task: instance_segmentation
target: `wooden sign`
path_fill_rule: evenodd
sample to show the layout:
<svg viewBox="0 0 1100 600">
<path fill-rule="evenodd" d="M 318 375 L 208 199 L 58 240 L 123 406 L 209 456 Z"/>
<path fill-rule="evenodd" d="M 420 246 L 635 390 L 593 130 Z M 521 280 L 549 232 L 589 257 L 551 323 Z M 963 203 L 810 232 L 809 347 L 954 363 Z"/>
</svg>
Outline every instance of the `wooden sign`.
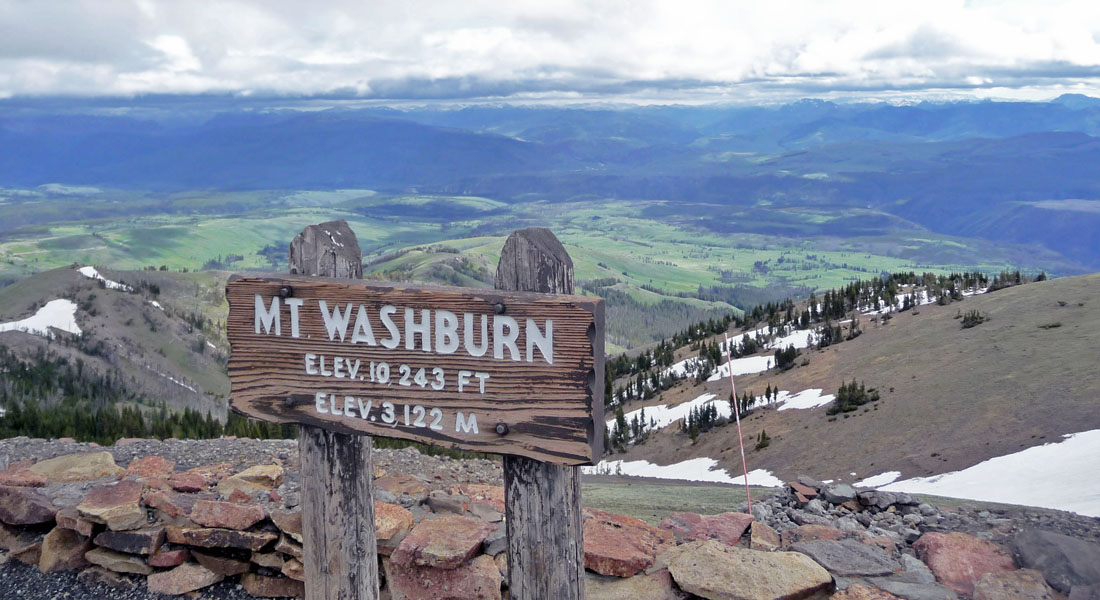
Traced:
<svg viewBox="0 0 1100 600">
<path fill-rule="evenodd" d="M 383 283 L 313 277 L 273 277 L 258 275 L 233 275 L 225 289 L 230 308 L 227 327 L 232 350 L 229 366 L 232 408 L 239 413 L 262 420 L 310 425 L 340 432 L 406 439 L 465 450 L 517 455 L 563 465 L 595 464 L 602 456 L 604 306 L 600 298 Z"/>
</svg>

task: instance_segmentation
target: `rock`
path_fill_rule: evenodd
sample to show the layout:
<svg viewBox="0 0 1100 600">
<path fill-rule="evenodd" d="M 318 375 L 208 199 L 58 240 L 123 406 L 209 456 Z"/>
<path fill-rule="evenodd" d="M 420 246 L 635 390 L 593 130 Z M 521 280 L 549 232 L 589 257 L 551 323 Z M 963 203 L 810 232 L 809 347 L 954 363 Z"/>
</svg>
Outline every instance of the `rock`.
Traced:
<svg viewBox="0 0 1100 600">
<path fill-rule="evenodd" d="M 395 550 L 414 525 L 414 515 L 409 511 L 399 505 L 375 501 L 374 506 L 374 514 L 376 535 L 379 553 L 388 556 Z"/>
<path fill-rule="evenodd" d="M 442 490 L 433 490 L 428 494 L 427 503 L 433 512 L 440 514 L 447 514 L 464 515 L 468 511 L 469 505 L 469 499 L 460 495 L 452 495 Z"/>
<path fill-rule="evenodd" d="M 139 556 L 125 554 L 102 548 L 94 548 L 85 553 L 85 560 L 115 572 L 149 575 L 154 570 Z"/>
<path fill-rule="evenodd" d="M 196 524 L 207 527 L 241 530 L 247 529 L 265 518 L 265 512 L 263 507 L 258 505 L 245 505 L 228 502 L 205 500 L 197 500 L 194 505 L 188 517 Z"/>
<path fill-rule="evenodd" d="M 1072 587 L 1068 600 L 1100 600 L 1100 585 L 1082 586 L 1078 585 Z"/>
<path fill-rule="evenodd" d="M 401 474 L 389 475 L 376 479 L 374 483 L 376 488 L 385 490 L 397 497 L 404 496 L 426 497 L 430 490 L 427 484 L 413 475 Z"/>
<path fill-rule="evenodd" d="M 657 527 L 671 530 L 677 543 L 710 539 L 715 539 L 727 545 L 736 545 L 745 531 L 754 520 L 750 514 L 729 512 L 716 515 L 701 515 L 693 513 L 677 513 L 669 516 L 660 523 Z"/>
<path fill-rule="evenodd" d="M 827 525 L 811 525 L 804 525 L 782 532 L 781 537 L 782 545 L 786 547 L 794 543 L 806 541 L 825 540 L 835 541 L 843 539 L 847 536 L 846 532 Z"/>
<path fill-rule="evenodd" d="M 169 492 L 171 491 L 158 491 L 146 496 L 145 503 L 150 507 L 157 509 L 161 511 L 170 518 L 181 517 L 188 517 L 194 505 L 198 500 L 205 499 L 211 499 L 213 496 L 196 494 Z"/>
<path fill-rule="evenodd" d="M 169 478 L 173 473 L 176 463 L 161 456 L 147 456 L 134 460 L 129 464 L 124 473 L 125 477 L 156 478 Z"/>
<path fill-rule="evenodd" d="M 249 561 L 222 555 L 192 549 L 191 553 L 196 562 L 213 572 L 222 576 L 230 576 L 237 575 L 250 571 L 250 565 Z"/>
<path fill-rule="evenodd" d="M 843 517 L 836 520 L 835 524 L 836 528 L 842 531 L 862 531 L 864 528 L 857 520 L 851 517 Z"/>
<path fill-rule="evenodd" d="M 116 484 L 98 486 L 91 489 L 77 508 L 78 513 L 83 517 L 94 522 L 106 524 L 109 529 L 116 530 L 137 529 L 147 524 L 146 510 L 140 505 L 143 488 L 142 484 L 134 481 L 121 481 Z"/>
<path fill-rule="evenodd" d="M 586 597 L 593 600 L 679 600 L 687 596 L 673 588 L 671 577 L 667 569 L 662 569 L 651 574 L 641 574 L 627 578 L 611 577 L 585 572 L 585 583 Z"/>
<path fill-rule="evenodd" d="M 161 568 L 174 567 L 184 563 L 190 559 L 190 551 L 186 548 L 182 548 L 167 550 L 163 548 L 160 551 L 148 557 L 147 562 L 150 566 Z"/>
<path fill-rule="evenodd" d="M 902 566 L 879 549 L 860 544 L 852 540 L 830 541 L 824 540 L 793 543 L 788 549 L 808 555 L 832 574 L 847 577 L 868 577 L 889 575 L 901 570 Z"/>
<path fill-rule="evenodd" d="M 877 579 L 873 582 L 882 589 L 907 600 L 958 600 L 958 595 L 954 591 L 943 585 L 936 583 L 912 583 L 897 581 L 890 579 Z"/>
<path fill-rule="evenodd" d="M 472 503 L 477 503 L 486 504 L 490 506 L 499 513 L 505 513 L 505 491 L 503 486 L 499 486 L 478 484 L 462 484 L 452 488 L 452 493 L 460 494 L 469 498 Z"/>
<path fill-rule="evenodd" d="M 304 565 L 299 558 L 292 558 L 287 560 L 281 568 L 281 572 L 288 577 L 300 581 L 305 581 Z"/>
<path fill-rule="evenodd" d="M 921 503 L 918 507 L 919 513 L 923 516 L 927 517 L 936 515 L 938 512 L 934 507 L 929 504 L 925 503 Z"/>
<path fill-rule="evenodd" d="M 178 526 L 171 526 L 166 528 L 167 540 L 173 543 L 210 548 L 234 548 L 258 551 L 280 537 L 276 534 L 264 531 L 250 532 L 226 529 L 212 528 L 189 528 Z"/>
<path fill-rule="evenodd" d="M 810 487 L 798 482 L 788 482 L 788 486 L 797 494 L 801 496 L 807 500 L 800 500 L 801 503 L 805 503 L 810 499 L 816 498 L 819 492 L 814 488 Z"/>
<path fill-rule="evenodd" d="M 782 546 L 780 534 L 771 527 L 764 523 L 759 521 L 754 521 L 751 526 L 750 533 L 750 548 L 754 550 L 771 551 L 779 549 Z"/>
<path fill-rule="evenodd" d="M 655 528 L 638 519 L 614 514 L 595 509 L 584 508 L 585 518 L 583 525 L 584 563 L 586 568 L 602 575 L 625 577 L 633 576 L 652 565 L 657 556 L 673 543 L 674 536 L 670 530 Z"/>
<path fill-rule="evenodd" d="M 830 586 L 832 578 L 827 571 L 805 555 L 791 552 L 761 552 L 737 549 L 712 540 L 685 543 L 667 554 L 667 566 L 674 580 L 682 590 L 710 600 L 772 600 L 782 598 L 801 598 Z"/>
<path fill-rule="evenodd" d="M 920 560 L 913 556 L 903 553 L 900 557 L 900 561 L 903 571 L 890 577 L 891 580 L 912 583 L 930 584 L 936 581 L 935 576 L 927 566 Z"/>
<path fill-rule="evenodd" d="M 276 552 L 266 552 L 262 553 L 256 552 L 252 552 L 250 559 L 251 562 L 260 566 L 272 569 L 277 571 L 282 569 L 286 561 L 280 553 Z"/>
<path fill-rule="evenodd" d="M 822 482 L 805 475 L 801 475 L 797 477 L 797 482 L 816 493 L 820 492 L 826 485 L 826 484 Z"/>
<path fill-rule="evenodd" d="M 1020 566 L 1041 571 L 1047 583 L 1056 590 L 1066 593 L 1076 586 L 1100 585 L 1100 545 L 1049 531 L 1031 529 L 1019 533 L 1013 540 L 1013 552 Z"/>
<path fill-rule="evenodd" d="M 40 564 L 41 560 L 41 553 L 42 541 L 36 541 L 28 545 L 20 548 L 14 549 L 10 552 L 10 557 L 20 561 L 25 564 L 33 566 Z"/>
<path fill-rule="evenodd" d="M 0 485 L 18 487 L 45 487 L 49 482 L 46 476 L 36 473 L 27 468 L 18 468 L 0 472 Z"/>
<path fill-rule="evenodd" d="M 505 523 L 494 524 L 494 530 L 492 530 L 483 542 L 483 546 L 482 553 L 494 556 L 500 553 L 506 552 L 508 546 L 507 533 Z"/>
<path fill-rule="evenodd" d="M 1055 600 L 1055 594 L 1045 581 L 1043 575 L 1038 571 L 1030 569 L 1022 569 L 1008 572 L 987 573 L 980 578 L 974 589 L 974 600 Z"/>
<path fill-rule="evenodd" d="M 843 483 L 833 483 L 825 486 L 822 491 L 822 495 L 825 500 L 835 505 L 840 505 L 846 502 L 855 500 L 857 496 L 857 492 L 851 485 Z"/>
<path fill-rule="evenodd" d="M 81 571 L 77 576 L 77 580 L 84 584 L 93 585 L 101 585 L 122 591 L 134 590 L 137 586 L 129 579 L 119 574 L 99 566 L 91 566 Z"/>
<path fill-rule="evenodd" d="M 898 502 L 898 494 L 879 490 L 863 491 L 858 493 L 860 503 L 864 506 L 873 506 L 882 510 L 886 510 Z M 910 500 L 912 499 L 907 494 L 906 496 Z"/>
<path fill-rule="evenodd" d="M 167 482 L 172 489 L 179 492 L 198 492 L 204 490 L 208 480 L 198 473 L 186 472 L 172 474 Z"/>
<path fill-rule="evenodd" d="M 50 531 L 42 541 L 38 566 L 42 573 L 49 573 L 60 570 L 70 570 L 81 569 L 89 565 L 83 555 L 93 547 L 89 539 L 72 530 L 58 527 Z"/>
<path fill-rule="evenodd" d="M 121 552 L 136 554 L 149 555 L 155 553 L 165 541 L 166 534 L 164 526 L 157 526 L 142 529 L 126 531 L 106 531 L 96 536 L 94 540 L 97 545 Z"/>
<path fill-rule="evenodd" d="M 998 546 L 990 542 L 958 532 L 945 534 L 932 532 L 924 534 L 913 546 L 918 555 L 931 569 L 939 581 L 960 594 L 972 595 L 977 582 L 985 573 L 1010 571 L 1016 568 L 1012 558 Z"/>
<path fill-rule="evenodd" d="M 472 503 L 469 507 L 469 514 L 486 522 L 494 523 L 503 521 L 503 514 L 499 512 L 492 506 L 488 504 L 478 503 Z"/>
<path fill-rule="evenodd" d="M 257 493 L 267 493 L 281 484 L 284 477 L 284 470 L 279 465 L 258 465 L 249 468 L 237 474 L 220 480 L 217 484 L 217 490 L 220 497 L 228 499 L 236 492 L 244 494 L 251 500 Z"/>
<path fill-rule="evenodd" d="M 400 567 L 421 566 L 435 567 L 441 569 L 456 569 L 480 551 L 483 541 L 494 527 L 475 518 L 452 515 L 446 515 L 435 519 L 425 520 L 416 525 L 392 554 L 391 561 Z"/>
<path fill-rule="evenodd" d="M 509 586 L 509 567 L 506 553 L 501 553 L 494 556 L 494 562 L 501 574 L 502 578 L 502 582 L 505 587 Z"/>
<path fill-rule="evenodd" d="M 303 556 L 303 549 L 301 544 L 298 544 L 285 535 L 280 537 L 278 543 L 274 546 L 274 550 L 294 557 L 300 560 Z"/>
<path fill-rule="evenodd" d="M 33 488 L 23 487 L 0 486 L 0 521 L 10 525 L 32 525 L 52 522 L 57 511 L 48 497 Z"/>
<path fill-rule="evenodd" d="M 270 577 L 252 573 L 245 573 L 240 580 L 240 584 L 246 592 L 255 597 L 262 598 L 304 597 L 305 592 L 303 582 L 283 577 Z"/>
<path fill-rule="evenodd" d="M 199 564 L 187 562 L 169 570 L 148 575 L 147 584 L 149 592 L 168 595 L 179 595 L 194 591 L 220 582 L 224 577 L 213 572 Z"/>
<path fill-rule="evenodd" d="M 32 531 L 20 528 L 12 527 L 0 523 L 0 549 L 15 552 L 21 551 L 39 542 L 41 538 Z"/>
<path fill-rule="evenodd" d="M 810 514 L 817 516 L 825 516 L 826 514 L 825 507 L 820 499 L 815 498 L 808 501 L 803 509 Z"/>
<path fill-rule="evenodd" d="M 57 527 L 69 529 L 74 531 L 85 537 L 91 537 L 94 532 L 96 524 L 80 517 L 75 507 L 70 507 L 59 510 L 56 514 L 55 517 Z"/>
<path fill-rule="evenodd" d="M 480 555 L 467 564 L 454 569 L 443 569 L 410 565 L 402 565 L 390 560 L 383 561 L 387 584 L 394 600 L 501 600 L 501 575 L 492 557 Z"/>
<path fill-rule="evenodd" d="M 858 584 L 850 586 L 844 590 L 832 596 L 830 600 L 900 600 L 899 597 L 876 587 Z"/>
<path fill-rule="evenodd" d="M 299 543 L 303 543 L 302 530 L 302 515 L 300 511 L 294 512 L 279 510 L 272 510 L 269 515 L 274 524 L 284 533 Z M 375 519 L 376 529 L 378 525 L 377 514 Z"/>
<path fill-rule="evenodd" d="M 110 452 L 100 452 L 66 455 L 42 461 L 31 466 L 30 470 L 35 473 L 46 477 L 50 483 L 96 480 L 104 477 L 121 475 L 125 470 L 117 466 Z"/>
</svg>

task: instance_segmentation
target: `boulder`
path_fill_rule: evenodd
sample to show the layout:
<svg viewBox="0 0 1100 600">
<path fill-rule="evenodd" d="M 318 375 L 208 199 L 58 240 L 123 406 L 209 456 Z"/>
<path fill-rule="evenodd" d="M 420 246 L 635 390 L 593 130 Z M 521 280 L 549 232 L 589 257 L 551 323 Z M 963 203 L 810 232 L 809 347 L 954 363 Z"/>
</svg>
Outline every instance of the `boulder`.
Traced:
<svg viewBox="0 0 1100 600">
<path fill-rule="evenodd" d="M 907 600 L 957 600 L 958 596 L 956 592 L 946 586 L 936 583 L 912 583 L 889 579 L 874 579 L 874 584 L 882 589 Z"/>
<path fill-rule="evenodd" d="M 1021 569 L 1017 571 L 988 573 L 981 577 L 975 587 L 973 600 L 1055 600 L 1055 593 L 1046 583 L 1042 574 L 1038 571 L 1030 569 Z"/>
<path fill-rule="evenodd" d="M 788 482 L 788 484 L 795 493 L 806 500 L 800 500 L 801 503 L 805 503 L 810 499 L 815 499 L 818 495 L 818 491 L 814 488 L 798 482 Z"/>
<path fill-rule="evenodd" d="M 291 558 L 284 563 L 280 570 L 285 575 L 290 578 L 300 581 L 305 581 L 304 565 L 299 558 Z"/>
<path fill-rule="evenodd" d="M 866 585 L 856 584 L 849 587 L 833 595 L 830 600 L 900 600 L 899 597 L 876 587 Z"/>
<path fill-rule="evenodd" d="M 53 522 L 57 510 L 47 496 L 33 488 L 23 487 L 0 486 L 0 522 L 12 525 L 33 525 Z"/>
<path fill-rule="evenodd" d="M 1068 600 L 1100 600 L 1100 585 L 1094 585 L 1084 586 L 1078 585 L 1072 587 Z"/>
<path fill-rule="evenodd" d="M 754 550 L 771 551 L 779 549 L 782 544 L 780 534 L 771 527 L 764 523 L 759 521 L 754 521 L 751 526 L 750 533 L 750 548 Z"/>
<path fill-rule="evenodd" d="M 420 566 L 435 567 L 439 569 L 454 569 L 464 564 L 472 557 L 480 551 L 483 541 L 494 527 L 475 518 L 453 515 L 446 515 L 435 519 L 425 520 L 416 525 L 392 553 L 391 560 L 395 565 L 402 567 Z"/>
<path fill-rule="evenodd" d="M 96 524 L 86 519 L 81 518 L 75 507 L 69 507 L 60 510 L 56 513 L 55 518 L 57 527 L 69 529 L 74 531 L 85 537 L 91 537 L 95 530 Z"/>
<path fill-rule="evenodd" d="M 49 482 L 46 476 L 36 473 L 27 468 L 23 467 L 0 472 L 0 486 L 27 487 L 45 487 Z"/>
<path fill-rule="evenodd" d="M 974 587 L 980 578 L 987 573 L 1011 571 L 1016 568 L 1012 558 L 1000 547 L 992 543 L 966 534 L 955 532 L 946 534 L 933 532 L 924 534 L 913 546 L 918 555 L 931 569 L 936 576 L 937 580 L 960 594 L 973 595 Z"/>
<path fill-rule="evenodd" d="M 1067 594 L 1074 586 L 1100 585 L 1100 545 L 1049 531 L 1030 529 L 1019 533 L 1013 540 L 1013 553 L 1020 566 L 1041 571 L 1047 583 L 1056 590 Z"/>
<path fill-rule="evenodd" d="M 168 526 L 166 530 L 166 537 L 169 542 L 191 546 L 214 548 L 234 548 L 258 551 L 280 537 L 276 534 L 264 531 L 250 532 L 216 528 L 192 528 L 177 526 Z"/>
<path fill-rule="evenodd" d="M 453 495 L 441 490 L 433 490 L 428 494 L 427 503 L 430 509 L 437 514 L 450 514 L 463 515 L 467 513 L 469 509 L 470 503 L 468 498 L 457 494 Z"/>
<path fill-rule="evenodd" d="M 375 501 L 374 506 L 374 516 L 376 535 L 380 553 L 387 555 L 391 554 L 407 533 L 414 527 L 414 515 L 405 508 L 395 504 L 380 502 Z"/>
<path fill-rule="evenodd" d="M 835 505 L 840 505 L 849 501 L 855 500 L 857 496 L 857 491 L 850 485 L 843 483 L 834 483 L 826 486 L 822 491 L 822 495 L 825 500 Z"/>
<path fill-rule="evenodd" d="M 41 553 L 42 541 L 38 540 L 24 547 L 12 549 L 9 556 L 25 564 L 33 566 L 39 565 L 41 561 Z"/>
<path fill-rule="evenodd" d="M 782 546 L 786 547 L 794 543 L 806 541 L 825 540 L 835 541 L 846 538 L 849 534 L 846 532 L 830 526 L 824 525 L 808 524 L 810 525 L 803 525 L 782 532 L 781 537 Z"/>
<path fill-rule="evenodd" d="M 292 556 L 298 559 L 303 558 L 303 549 L 302 545 L 295 542 L 287 536 L 284 535 L 279 538 L 279 540 L 274 547 L 275 551 Z"/>
<path fill-rule="evenodd" d="M 657 527 L 671 530 L 677 543 L 710 539 L 714 539 L 727 545 L 736 545 L 753 520 L 752 514 L 729 512 L 716 515 L 701 515 L 693 513 L 680 513 L 672 514 L 661 522 Z"/>
<path fill-rule="evenodd" d="M 189 562 L 180 565 L 170 570 L 156 573 L 148 576 L 147 584 L 149 592 L 168 595 L 180 595 L 195 591 L 219 582 L 225 578 L 198 564 Z"/>
<path fill-rule="evenodd" d="M 6 550 L 14 554 L 22 551 L 40 542 L 41 536 L 30 530 L 8 526 L 0 523 L 0 550 Z"/>
<path fill-rule="evenodd" d="M 161 490 L 145 496 L 145 503 L 150 507 L 161 511 L 170 518 L 187 517 L 198 500 L 207 499 L 212 499 L 213 495 L 204 495 L 188 493 L 180 493 Z"/>
<path fill-rule="evenodd" d="M 810 557 L 832 574 L 845 577 L 868 577 L 889 575 L 902 570 L 901 565 L 880 549 L 867 546 L 851 540 L 830 541 L 826 540 L 793 543 L 788 549 L 805 554 Z"/>
<path fill-rule="evenodd" d="M 151 566 L 161 568 L 175 567 L 189 560 L 190 554 L 189 550 L 185 548 L 168 549 L 162 548 L 157 552 L 149 556 L 146 562 Z"/>
<path fill-rule="evenodd" d="M 190 493 L 202 491 L 207 486 L 207 479 L 198 473 L 186 472 L 172 474 L 168 480 L 169 485 L 174 491 Z"/>
<path fill-rule="evenodd" d="M 89 562 L 115 572 L 148 575 L 154 570 L 139 556 L 120 553 L 103 548 L 94 548 L 85 553 L 85 559 Z"/>
<path fill-rule="evenodd" d="M 250 556 L 250 561 L 255 564 L 260 566 L 278 571 L 281 570 L 286 562 L 286 559 L 279 552 L 252 552 Z"/>
<path fill-rule="evenodd" d="M 452 488 L 452 493 L 459 494 L 469 498 L 472 504 L 485 504 L 490 506 L 499 513 L 505 513 L 505 491 L 503 486 L 498 486 L 479 484 L 461 484 Z"/>
<path fill-rule="evenodd" d="M 584 508 L 585 518 L 583 525 L 584 563 L 586 568 L 602 575 L 630 577 L 644 570 L 654 563 L 657 556 L 673 543 L 672 531 L 653 527 L 638 519 L 589 508 Z"/>
<path fill-rule="evenodd" d="M 220 480 L 217 484 L 217 490 L 220 497 L 227 499 L 231 497 L 234 492 L 240 492 L 251 498 L 261 492 L 266 494 L 281 484 L 284 478 L 284 469 L 277 465 L 256 465 L 237 474 Z"/>
<path fill-rule="evenodd" d="M 195 561 L 218 575 L 227 576 L 238 575 L 250 571 L 250 563 L 246 557 L 235 558 L 221 554 L 192 550 L 191 554 Z"/>
<path fill-rule="evenodd" d="M 388 475 L 374 480 L 375 488 L 385 490 L 397 497 L 404 495 L 426 498 L 430 490 L 429 486 L 422 480 L 412 475 L 404 474 L 399 474 L 395 475 Z"/>
<path fill-rule="evenodd" d="M 77 580 L 87 585 L 99 585 L 106 586 L 121 591 L 128 591 L 133 590 L 137 587 L 133 581 L 122 575 L 99 566 L 91 566 L 81 571 L 77 576 Z"/>
<path fill-rule="evenodd" d="M 302 532 L 302 515 L 300 511 L 293 512 L 282 510 L 271 510 L 269 516 L 273 523 L 284 533 L 299 543 L 303 543 Z M 376 515 L 375 522 L 377 527 L 378 520 Z M 378 503 L 375 503 L 376 508 Z"/>
<path fill-rule="evenodd" d="M 831 586 L 832 578 L 827 571 L 805 555 L 792 552 L 760 552 L 727 546 L 712 540 L 685 543 L 666 554 L 665 562 L 674 580 L 682 590 L 710 600 L 773 600 L 781 598 L 801 598 Z"/>
<path fill-rule="evenodd" d="M 289 597 L 300 598 L 305 596 L 304 583 L 284 577 L 272 577 L 251 573 L 247 573 L 241 576 L 240 584 L 251 596 L 259 598 L 280 598 Z"/>
<path fill-rule="evenodd" d="M 124 477 L 151 478 L 169 478 L 172 474 L 175 467 L 175 463 L 161 456 L 154 455 L 135 459 L 125 468 Z"/>
<path fill-rule="evenodd" d="M 626 578 L 603 576 L 585 571 L 585 583 L 586 597 L 595 600 L 679 600 L 686 598 L 685 594 L 674 588 L 668 569 L 661 569 L 651 574 L 641 574 Z"/>
<path fill-rule="evenodd" d="M 246 505 L 229 502 L 206 500 L 197 500 L 190 513 L 189 518 L 196 524 L 207 527 L 241 530 L 247 529 L 265 518 L 265 511 L 263 507 L 258 505 Z"/>
<path fill-rule="evenodd" d="M 501 574 L 492 557 L 481 554 L 466 564 L 454 569 L 445 569 L 398 564 L 391 560 L 383 560 L 387 585 L 393 600 L 501 600 Z"/>
<path fill-rule="evenodd" d="M 116 530 L 137 529 L 147 524 L 146 510 L 141 506 L 143 484 L 133 481 L 121 481 L 112 485 L 103 485 L 92 488 L 77 507 L 78 513 L 83 517 L 94 522 L 106 524 L 109 529 Z"/>
<path fill-rule="evenodd" d="M 121 552 L 136 554 L 149 555 L 155 553 L 165 541 L 166 534 L 164 526 L 156 526 L 141 529 L 125 531 L 106 531 L 96 536 L 94 540 L 97 545 Z"/>
<path fill-rule="evenodd" d="M 108 451 L 98 452 L 66 455 L 38 462 L 30 467 L 31 471 L 47 478 L 50 483 L 94 480 L 110 476 L 119 476 L 125 471 L 116 464 L 112 456 Z"/>
<path fill-rule="evenodd" d="M 73 530 L 57 527 L 50 531 L 42 541 L 38 566 L 42 573 L 49 573 L 60 570 L 70 570 L 81 569 L 89 565 L 83 555 L 93 548 L 91 541 Z"/>
</svg>

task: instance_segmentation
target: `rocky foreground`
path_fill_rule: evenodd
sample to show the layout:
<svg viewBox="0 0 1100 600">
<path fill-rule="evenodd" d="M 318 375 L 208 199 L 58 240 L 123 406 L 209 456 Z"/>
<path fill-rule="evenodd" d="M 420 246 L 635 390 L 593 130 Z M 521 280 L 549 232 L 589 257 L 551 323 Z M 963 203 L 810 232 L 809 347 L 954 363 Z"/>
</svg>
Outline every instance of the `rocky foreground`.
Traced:
<svg viewBox="0 0 1100 600">
<path fill-rule="evenodd" d="M 863 490 L 801 478 L 774 495 L 753 503 L 752 511 L 714 515 L 674 514 L 657 525 L 591 508 L 585 508 L 584 549 L 589 599 L 774 599 L 815 598 L 860 599 L 1100 599 L 1100 521 L 1047 511 L 983 511 L 937 508 L 905 494 Z M 18 438 L 0 441 L 0 597 L 15 597 L 76 576 L 63 597 L 189 595 L 193 597 L 300 597 L 304 591 L 299 484 L 295 442 L 242 440 L 188 441 L 124 440 L 108 449 L 86 444 Z M 497 463 L 429 457 L 410 449 L 376 452 L 376 523 L 384 599 L 506 599 L 508 592 L 503 492 Z"/>
</svg>

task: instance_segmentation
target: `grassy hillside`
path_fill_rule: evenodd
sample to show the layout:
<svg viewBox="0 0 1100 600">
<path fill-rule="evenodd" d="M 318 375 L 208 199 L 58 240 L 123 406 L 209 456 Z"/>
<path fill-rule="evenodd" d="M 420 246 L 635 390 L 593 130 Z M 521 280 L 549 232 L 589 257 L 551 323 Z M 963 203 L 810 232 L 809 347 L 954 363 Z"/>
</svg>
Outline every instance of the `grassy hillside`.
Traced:
<svg viewBox="0 0 1100 600">
<path fill-rule="evenodd" d="M 738 378 L 738 389 L 760 395 L 769 386 L 794 392 L 816 387 L 834 395 L 841 384 L 854 379 L 879 390 L 883 398 L 846 415 L 828 416 L 825 409 L 775 411 L 759 409 L 743 422 L 745 439 L 750 441 L 765 429 L 773 442 L 761 451 L 747 447 L 749 468 L 765 468 L 784 478 L 804 474 L 851 481 L 888 470 L 901 471 L 903 478 L 947 472 L 1036 445 L 1060 440 L 1063 434 L 1100 428 L 1100 411 L 1096 411 L 1100 388 L 1094 362 L 1100 339 L 1100 304 L 1095 298 L 1100 286 L 1100 273 L 1012 287 L 943 306 L 933 304 L 898 314 L 886 323 L 861 316 L 863 335 L 823 350 L 804 350 L 794 369 L 781 373 L 773 371 Z M 673 427 L 652 435 L 646 443 L 632 448 L 625 457 L 667 464 L 698 456 L 711 456 L 732 472 L 741 471 L 735 430 L 731 424 L 702 434 L 695 445 Z M 727 398 L 730 382 L 721 380 L 697 386 L 684 383 L 664 393 L 662 402 L 685 402 L 707 391 Z M 961 328 L 960 313 L 979 311 L 987 320 L 972 328 Z"/>
</svg>

